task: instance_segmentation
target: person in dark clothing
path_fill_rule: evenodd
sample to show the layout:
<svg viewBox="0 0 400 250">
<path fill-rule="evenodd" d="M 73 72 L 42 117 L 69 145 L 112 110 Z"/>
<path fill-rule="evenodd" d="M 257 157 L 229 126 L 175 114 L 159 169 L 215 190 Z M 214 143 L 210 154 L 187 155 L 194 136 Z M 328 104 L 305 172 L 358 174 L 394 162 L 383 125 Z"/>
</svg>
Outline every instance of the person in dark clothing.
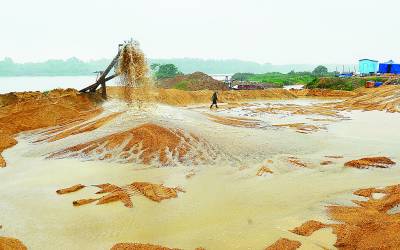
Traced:
<svg viewBox="0 0 400 250">
<path fill-rule="evenodd" d="M 216 92 L 214 92 L 211 99 L 212 103 L 210 107 L 211 110 L 214 104 L 215 105 L 217 109 L 218 107 L 217 103 L 218 99 L 218 93 Z"/>
</svg>

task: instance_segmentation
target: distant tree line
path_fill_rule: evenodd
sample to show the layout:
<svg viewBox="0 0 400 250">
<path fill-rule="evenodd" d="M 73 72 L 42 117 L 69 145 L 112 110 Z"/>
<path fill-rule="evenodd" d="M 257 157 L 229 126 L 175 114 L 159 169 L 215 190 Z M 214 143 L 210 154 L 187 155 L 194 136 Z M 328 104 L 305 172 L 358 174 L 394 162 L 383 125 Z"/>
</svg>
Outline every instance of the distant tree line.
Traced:
<svg viewBox="0 0 400 250">
<path fill-rule="evenodd" d="M 237 72 L 263 73 L 268 72 L 275 72 L 286 73 L 292 70 L 299 72 L 308 71 L 312 71 L 316 66 L 304 64 L 290 65 L 283 65 L 261 64 L 253 62 L 238 60 L 209 60 L 186 58 L 181 59 L 149 59 L 149 65 L 155 64 L 161 65 L 172 64 L 176 66 L 181 72 L 186 74 L 198 71 L 210 74 L 229 74 Z M 73 57 L 66 60 L 49 60 L 44 62 L 32 63 L 16 63 L 10 58 L 6 58 L 0 61 L 0 76 L 64 76 L 90 75 L 97 71 L 104 70 L 112 59 L 104 59 L 87 61 L 83 61 L 77 58 Z M 329 65 L 328 69 L 336 68 L 339 65 Z"/>
</svg>

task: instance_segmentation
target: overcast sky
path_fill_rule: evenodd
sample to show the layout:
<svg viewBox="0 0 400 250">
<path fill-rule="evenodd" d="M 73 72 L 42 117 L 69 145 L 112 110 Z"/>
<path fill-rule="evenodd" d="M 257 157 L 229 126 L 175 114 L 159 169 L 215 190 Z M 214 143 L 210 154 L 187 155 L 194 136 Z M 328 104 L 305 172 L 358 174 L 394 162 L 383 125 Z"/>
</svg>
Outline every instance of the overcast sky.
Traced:
<svg viewBox="0 0 400 250">
<path fill-rule="evenodd" d="M 0 59 L 8 56 L 18 62 L 41 61 L 48 59 L 64 59 L 74 56 L 84 60 L 104 58 L 111 58 L 116 52 L 118 43 L 131 37 L 139 41 L 146 55 L 151 58 L 178 58 L 185 57 L 221 59 L 240 59 L 278 64 L 301 63 L 354 63 L 361 58 L 371 58 L 381 60 L 395 59 L 400 62 L 400 33 L 399 0 L 161 0 L 0 0 Z"/>
</svg>

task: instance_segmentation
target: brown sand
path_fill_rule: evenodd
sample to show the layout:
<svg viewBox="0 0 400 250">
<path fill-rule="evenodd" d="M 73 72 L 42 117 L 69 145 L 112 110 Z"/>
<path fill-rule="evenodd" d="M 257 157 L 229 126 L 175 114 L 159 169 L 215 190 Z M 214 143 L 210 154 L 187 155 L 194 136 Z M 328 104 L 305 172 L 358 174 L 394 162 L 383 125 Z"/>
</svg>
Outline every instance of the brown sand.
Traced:
<svg viewBox="0 0 400 250">
<path fill-rule="evenodd" d="M 73 201 L 73 206 L 80 206 L 92 203 L 98 200 L 99 199 L 83 199 L 79 200 Z"/>
<path fill-rule="evenodd" d="M 118 243 L 111 248 L 111 250 L 180 250 L 176 248 L 170 248 L 157 245 L 148 244 L 134 243 Z"/>
<path fill-rule="evenodd" d="M 284 238 L 282 238 L 278 240 L 273 244 L 265 249 L 266 250 L 293 250 L 298 249 L 301 245 L 302 244 L 298 241 L 291 240 Z"/>
<path fill-rule="evenodd" d="M 127 191 L 121 190 L 116 190 L 102 197 L 98 200 L 97 205 L 100 205 L 109 203 L 117 201 L 121 201 L 126 207 L 131 208 L 133 207 L 133 204 L 130 198 L 130 196 Z"/>
<path fill-rule="evenodd" d="M 193 137 L 190 135 L 185 135 L 182 131 L 166 128 L 153 124 L 145 124 L 127 131 L 114 134 L 92 141 L 74 146 L 52 154 L 48 158 L 80 157 L 76 154 L 70 154 L 82 151 L 83 156 L 90 156 L 96 159 L 102 160 L 113 159 L 117 159 L 121 162 L 132 162 L 137 159 L 134 156 L 138 155 L 141 162 L 145 164 L 150 164 L 152 160 L 157 160 L 162 165 L 166 165 L 173 164 L 173 161 L 167 156 L 167 152 L 171 152 L 173 158 L 177 158 L 178 162 L 190 161 L 195 164 L 199 161 L 204 161 L 203 157 L 206 152 L 201 152 L 199 149 L 194 152 L 190 159 L 185 158 L 188 153 L 191 149 L 192 145 L 199 143 L 207 143 L 205 142 L 199 142 L 197 137 Z M 99 148 L 104 145 L 104 151 L 108 153 L 103 156 L 99 156 Z"/>
<path fill-rule="evenodd" d="M 396 164 L 395 162 L 390 159 L 386 157 L 369 157 L 367 158 L 362 158 L 357 160 L 353 160 L 345 163 L 346 168 L 347 167 L 363 169 L 371 167 L 380 168 L 387 168 L 391 166 L 392 165 Z"/>
<path fill-rule="evenodd" d="M 290 92 L 299 97 L 323 97 L 327 98 L 332 97 L 336 99 L 337 98 L 345 98 L 352 97 L 356 95 L 356 93 L 352 91 L 335 90 L 325 89 L 304 89 L 300 90 L 290 90 Z"/>
<path fill-rule="evenodd" d="M 27 250 L 27 248 L 20 240 L 12 238 L 4 237 L 0 236 L 0 250 Z"/>
<path fill-rule="evenodd" d="M 360 189 L 352 193 L 355 195 L 356 195 L 368 198 L 372 198 L 372 194 L 375 193 L 380 193 L 379 189 L 373 188 L 368 188 L 364 189 Z"/>
<path fill-rule="evenodd" d="M 297 158 L 295 157 L 289 157 L 288 160 L 289 163 L 296 167 L 305 168 L 309 167 L 308 166 L 308 165 Z"/>
<path fill-rule="evenodd" d="M 333 164 L 333 162 L 328 160 L 326 161 L 322 161 L 321 160 L 320 165 L 324 166 Z"/>
<path fill-rule="evenodd" d="M 319 227 L 323 228 L 323 225 L 328 226 L 333 228 L 333 233 L 337 235 L 337 240 L 334 246 L 340 249 L 346 250 L 355 249 L 400 249 L 400 237 L 397 236 L 400 229 L 400 214 L 397 212 L 389 214 L 389 210 L 400 205 L 400 185 L 395 185 L 380 189 L 376 188 L 362 189 L 353 192 L 356 194 L 368 198 L 368 201 L 352 201 L 359 206 L 328 206 L 328 213 L 331 218 L 340 224 L 324 224 L 316 222 L 308 222 L 297 228 L 296 232 L 300 232 L 307 236 L 310 232 L 314 232 Z M 381 198 L 377 199 L 372 198 L 372 193 L 381 193 L 385 195 Z"/>
<path fill-rule="evenodd" d="M 228 90 L 228 86 L 224 82 L 213 79 L 212 77 L 204 73 L 200 72 L 196 72 L 186 75 L 179 75 L 175 77 L 171 78 L 163 79 L 158 81 L 159 85 L 164 88 L 174 88 L 176 84 L 182 83 L 182 82 L 186 83 L 186 90 L 194 91 L 199 90 Z"/>
<path fill-rule="evenodd" d="M 254 128 L 260 126 L 260 124 L 258 120 L 255 120 L 247 118 L 232 117 L 216 116 L 218 115 L 207 114 L 207 115 L 211 121 L 221 124 L 230 126 L 239 127 L 250 128 Z"/>
<path fill-rule="evenodd" d="M 106 194 L 99 198 L 80 199 L 80 200 L 73 201 L 73 206 L 80 206 L 92 203 L 98 200 L 97 205 L 100 205 L 120 201 L 128 208 L 132 208 L 133 204 L 131 198 L 132 194 L 138 194 L 143 196 L 151 200 L 156 202 L 160 202 L 166 199 L 177 198 L 179 192 L 184 192 L 184 190 L 178 187 L 172 188 L 166 187 L 161 184 L 155 184 L 144 182 L 132 182 L 134 183 L 120 187 L 109 183 L 96 185 L 95 186 L 102 189 L 95 194 Z"/>
<path fill-rule="evenodd" d="M 149 100 L 150 91 L 153 84 L 151 80 L 148 76 L 149 71 L 147 62 L 144 54 L 139 47 L 138 42 L 133 42 L 131 43 L 125 44 L 121 51 L 118 64 L 117 71 L 120 77 L 120 83 L 122 87 L 123 92 L 122 93 L 123 100 L 131 104 L 134 102 L 140 106 L 138 107 L 142 107 L 143 103 Z"/>
<path fill-rule="evenodd" d="M 78 191 L 86 187 L 87 186 L 85 186 L 81 184 L 79 184 L 63 189 L 57 190 L 56 193 L 62 195 L 62 194 L 66 194 Z"/>
<path fill-rule="evenodd" d="M 391 86 L 384 86 L 377 88 L 362 88 L 358 90 L 357 96 L 348 99 L 344 101 L 334 105 L 334 108 L 341 110 L 361 110 L 368 111 L 375 110 L 391 112 L 400 112 L 400 86 L 393 85 Z"/>
<path fill-rule="evenodd" d="M 292 123 L 290 124 L 275 124 L 272 126 L 279 127 L 284 127 L 294 129 L 298 132 L 303 133 L 309 133 L 317 131 L 321 129 L 321 128 L 314 125 L 307 124 L 303 123 Z"/>
<path fill-rule="evenodd" d="M 276 114 L 289 113 L 293 115 L 319 115 L 324 116 L 335 117 L 339 118 L 343 116 L 339 115 L 338 111 L 332 108 L 331 105 L 327 104 L 318 104 L 303 106 L 305 105 L 285 104 L 287 105 L 281 104 L 283 105 L 276 105 L 268 107 L 255 109 L 254 112 L 265 113 Z"/>
<path fill-rule="evenodd" d="M 141 182 L 133 182 L 129 187 L 137 191 L 147 198 L 154 201 L 159 202 L 165 199 L 167 199 L 176 198 L 178 192 L 183 192 L 183 190 L 179 188 L 171 188 L 165 187 L 162 185 L 153 184 L 149 183 Z"/>
<path fill-rule="evenodd" d="M 297 227 L 290 231 L 296 234 L 303 236 L 309 236 L 313 234 L 314 232 L 326 227 L 326 225 L 320 222 L 314 220 L 310 220 L 298 227 Z"/>
<path fill-rule="evenodd" d="M 114 119 L 122 113 L 123 112 L 118 112 L 96 120 L 91 122 L 85 123 L 82 124 L 63 131 L 47 139 L 48 142 L 51 142 L 59 140 L 67 137 L 70 136 L 79 134 L 92 131 L 97 129 L 103 126 Z"/>
<path fill-rule="evenodd" d="M 46 95 L 39 92 L 35 92 L 13 93 L 4 95 L 0 95 L 0 99 L 5 106 L 0 107 L 0 154 L 3 150 L 13 146 L 17 143 L 14 138 L 14 135 L 21 132 L 59 125 L 63 125 L 74 122 L 87 120 L 95 116 L 101 112 L 101 108 L 96 107 L 93 100 L 89 99 L 90 95 L 83 95 L 73 89 L 61 90 L 58 89 L 51 91 Z M 4 167 L 6 164 L 1 155 L 0 156 L 0 166 Z"/>
<path fill-rule="evenodd" d="M 159 103 L 177 106 L 183 106 L 202 103 L 210 103 L 210 99 L 214 91 L 209 90 L 191 91 L 186 91 L 174 89 L 155 89 L 147 96 L 150 102 L 154 102 Z M 279 99 L 293 99 L 297 97 L 287 90 L 281 89 L 269 89 L 265 90 L 257 90 L 235 91 L 219 91 L 219 102 L 230 103 L 256 100 Z M 123 98 L 124 92 L 123 87 L 107 87 L 108 94 L 114 98 Z M 141 95 L 140 91 L 133 89 L 132 91 L 132 95 L 137 96 Z"/>
<path fill-rule="evenodd" d="M 273 171 L 268 168 L 269 167 L 263 166 L 261 167 L 260 167 L 256 174 L 258 176 L 263 176 L 263 175 L 268 173 L 273 174 Z"/>
</svg>

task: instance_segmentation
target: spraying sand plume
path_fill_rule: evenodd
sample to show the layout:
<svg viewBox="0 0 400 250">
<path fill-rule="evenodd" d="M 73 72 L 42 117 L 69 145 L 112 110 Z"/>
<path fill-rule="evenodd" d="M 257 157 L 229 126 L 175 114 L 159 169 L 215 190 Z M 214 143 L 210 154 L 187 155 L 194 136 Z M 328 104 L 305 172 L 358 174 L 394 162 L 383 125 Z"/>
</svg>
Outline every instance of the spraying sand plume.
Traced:
<svg viewBox="0 0 400 250">
<path fill-rule="evenodd" d="M 136 101 L 140 108 L 143 103 L 149 100 L 148 96 L 152 81 L 148 76 L 148 68 L 145 56 L 139 47 L 138 42 L 131 42 L 124 45 L 120 52 L 117 68 L 116 69 L 117 73 L 120 77 L 120 83 L 123 88 L 123 94 L 124 100 L 128 103 L 132 103 Z M 133 95 L 133 89 L 137 89 L 140 95 Z"/>
</svg>

